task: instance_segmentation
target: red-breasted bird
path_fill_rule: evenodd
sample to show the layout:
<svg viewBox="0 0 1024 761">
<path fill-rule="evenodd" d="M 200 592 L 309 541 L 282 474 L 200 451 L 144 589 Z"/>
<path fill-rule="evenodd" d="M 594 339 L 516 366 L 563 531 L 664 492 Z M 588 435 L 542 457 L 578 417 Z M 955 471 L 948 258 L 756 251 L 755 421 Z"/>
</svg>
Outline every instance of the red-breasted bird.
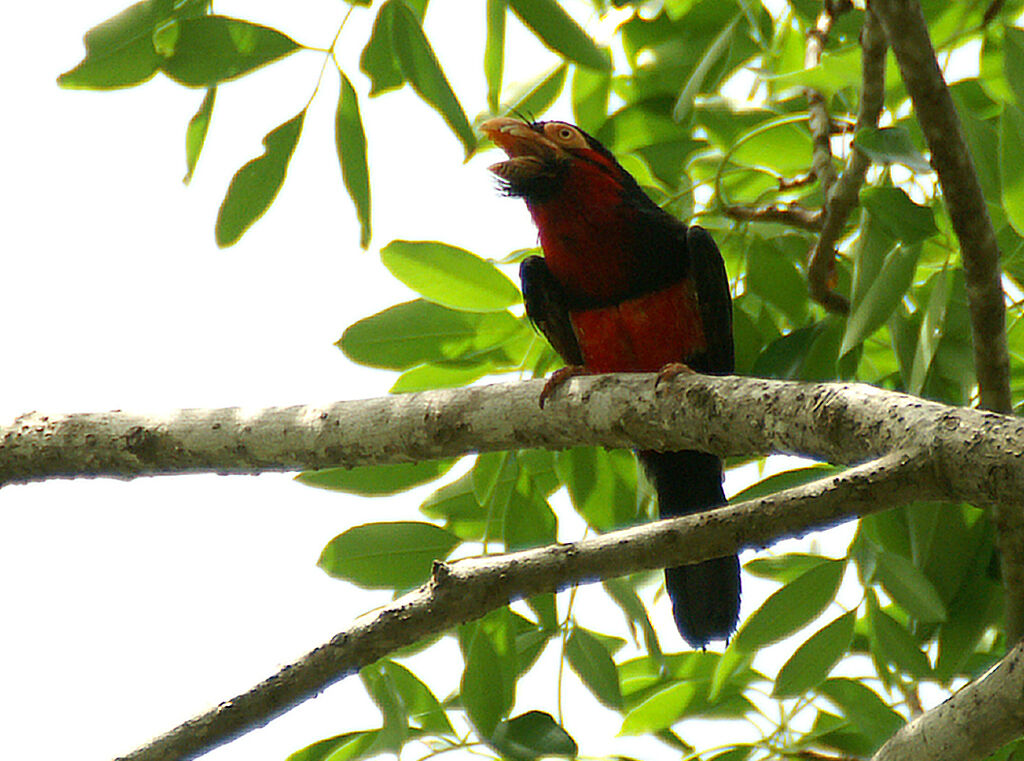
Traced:
<svg viewBox="0 0 1024 761">
<path fill-rule="evenodd" d="M 601 143 L 574 125 L 555 121 L 530 123 L 502 116 L 482 123 L 481 130 L 510 157 L 491 167 L 507 195 L 524 199 L 538 229 L 544 257 L 528 256 L 520 270 L 526 313 L 573 372 L 659 371 L 681 363 L 702 373 L 727 374 L 734 369 L 730 291 L 723 260 L 711 236 L 699 226 L 687 226 L 656 205 Z M 680 633 L 692 646 L 703 647 L 711 639 L 727 639 L 736 627 L 739 605 L 739 564 L 736 555 L 666 570 L 666 585 Z M 663 452 L 647 450 L 636 453 L 656 489 L 662 517 L 694 513 L 725 503 L 720 458 L 694 450 Z"/>
</svg>

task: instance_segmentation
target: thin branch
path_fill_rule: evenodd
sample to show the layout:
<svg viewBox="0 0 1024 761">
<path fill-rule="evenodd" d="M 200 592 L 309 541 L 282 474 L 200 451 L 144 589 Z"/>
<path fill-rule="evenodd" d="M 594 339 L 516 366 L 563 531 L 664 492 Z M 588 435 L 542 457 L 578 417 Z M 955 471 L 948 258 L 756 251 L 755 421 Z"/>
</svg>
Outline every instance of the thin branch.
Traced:
<svg viewBox="0 0 1024 761">
<path fill-rule="evenodd" d="M 916 0 L 871 0 L 868 8 L 878 16 L 899 65 L 900 71 L 931 153 L 931 163 L 936 170 L 953 227 L 960 243 L 973 336 L 974 359 L 982 408 L 1009 413 L 1012 409 L 1004 297 L 1001 279 L 1000 254 L 992 222 L 954 104 L 939 67 L 920 5 Z M 1024 512 L 1016 506 L 997 506 L 994 512 L 1006 599 L 1006 630 L 1008 642 L 1017 642 L 1024 634 Z"/>
<path fill-rule="evenodd" d="M 130 479 L 144 475 L 196 473 L 252 473 L 416 461 L 521 447 L 560 449 L 578 445 L 600 445 L 618 448 L 697 449 L 725 456 L 745 456 L 778 452 L 801 454 L 836 463 L 854 464 L 904 448 L 925 452 L 947 496 L 985 506 L 1000 502 L 1020 506 L 1024 501 L 1024 421 L 974 409 L 949 406 L 863 384 L 843 383 L 802 383 L 730 376 L 683 374 L 656 387 L 651 374 L 615 374 L 572 378 L 540 409 L 537 402 L 544 380 L 423 392 L 313 406 L 244 410 L 236 408 L 179 411 L 150 417 L 120 412 L 53 416 L 31 413 L 0 429 L 0 483 L 31 482 L 50 478 L 104 476 Z"/>
<path fill-rule="evenodd" d="M 817 230 L 821 228 L 822 219 L 820 211 L 810 210 L 794 202 L 785 204 L 774 204 L 769 206 L 755 207 L 735 205 L 730 205 L 723 208 L 723 212 L 729 217 L 744 221 L 776 222 L 808 230 Z"/>
<path fill-rule="evenodd" d="M 852 210 L 858 204 L 858 196 L 871 161 L 854 145 L 845 170 L 826 195 L 821 233 L 809 256 L 808 279 L 811 296 L 830 311 L 844 313 L 849 312 L 849 302 L 831 289 L 835 264 L 836 245 Z M 867 12 L 861 33 L 862 61 L 861 93 L 856 125 L 856 130 L 877 125 L 884 103 L 884 88 L 886 43 L 882 28 L 873 13 Z"/>
<path fill-rule="evenodd" d="M 1020 643 L 989 671 L 965 687 L 939 706 L 923 714 L 897 731 L 874 755 L 872 761 L 970 761 L 986 758 L 1008 742 L 1021 736 L 1024 726 L 1024 643 Z"/>
<path fill-rule="evenodd" d="M 842 474 L 762 498 L 696 515 L 651 523 L 577 542 L 505 554 L 469 558 L 435 566 L 433 578 L 422 587 L 358 620 L 354 625 L 252 689 L 183 724 L 120 760 L 125 761 L 177 761 L 193 758 L 262 725 L 344 677 L 397 649 L 481 616 L 514 600 L 602 579 L 723 556 L 750 546 L 763 546 L 781 537 L 837 524 L 855 516 L 883 510 L 918 499 L 942 496 L 926 459 L 902 451 L 846 471 Z"/>
<path fill-rule="evenodd" d="M 827 199 L 837 179 L 831 147 L 832 121 L 824 94 L 816 88 L 809 87 L 804 90 L 808 105 L 809 116 L 808 125 L 813 139 L 812 160 L 812 172 L 820 181 L 823 197 Z M 829 311 L 843 313 L 848 311 L 849 305 L 845 298 L 834 292 L 834 251 L 829 248 L 827 261 L 811 257 L 808 268 L 808 281 L 811 295 Z M 805 54 L 805 68 L 809 69 L 820 64 L 829 33 L 836 17 L 852 8 L 848 0 L 825 0 L 815 25 L 808 33 Z M 822 222 L 823 214 L 819 212 L 817 221 Z"/>
<path fill-rule="evenodd" d="M 809 125 L 813 140 L 812 171 L 821 183 L 823 195 L 827 196 L 837 176 L 832 162 L 831 140 L 832 122 L 824 96 L 817 88 L 807 87 L 804 92 L 808 101 Z M 819 65 L 832 26 L 836 18 L 853 7 L 849 0 L 825 0 L 822 11 L 818 16 L 815 26 L 808 32 L 804 63 L 805 68 L 809 69 Z"/>
</svg>

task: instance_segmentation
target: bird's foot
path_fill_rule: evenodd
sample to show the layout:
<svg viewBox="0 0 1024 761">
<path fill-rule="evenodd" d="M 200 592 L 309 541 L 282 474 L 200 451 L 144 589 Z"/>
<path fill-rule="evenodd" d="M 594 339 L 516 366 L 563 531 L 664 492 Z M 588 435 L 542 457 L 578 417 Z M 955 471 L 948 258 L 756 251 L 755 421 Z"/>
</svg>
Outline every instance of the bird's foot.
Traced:
<svg viewBox="0 0 1024 761">
<path fill-rule="evenodd" d="M 541 392 L 539 399 L 539 404 L 542 410 L 549 398 L 566 382 L 573 377 L 591 374 L 593 373 L 582 365 L 567 365 L 557 370 L 550 376 Z"/>
<path fill-rule="evenodd" d="M 664 383 L 669 381 L 680 375 L 691 374 L 695 374 L 695 371 L 686 364 L 679 362 L 666 363 L 658 372 L 655 381 L 655 390 L 657 391 Z"/>
</svg>

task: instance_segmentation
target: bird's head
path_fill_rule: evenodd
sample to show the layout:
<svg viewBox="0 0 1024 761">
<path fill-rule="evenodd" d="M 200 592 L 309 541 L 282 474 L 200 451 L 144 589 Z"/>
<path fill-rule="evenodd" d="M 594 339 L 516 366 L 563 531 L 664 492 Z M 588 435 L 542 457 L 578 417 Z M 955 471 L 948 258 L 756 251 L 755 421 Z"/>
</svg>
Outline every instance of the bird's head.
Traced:
<svg viewBox="0 0 1024 761">
<path fill-rule="evenodd" d="M 492 165 L 489 170 L 500 178 L 504 192 L 511 196 L 522 197 L 529 202 L 541 203 L 562 191 L 568 179 L 589 178 L 602 184 L 610 181 L 620 185 L 626 176 L 633 180 L 619 165 L 611 153 L 595 139 L 574 125 L 559 121 L 529 122 L 509 117 L 497 117 L 480 124 L 480 130 L 508 155 L 508 160 Z"/>
</svg>

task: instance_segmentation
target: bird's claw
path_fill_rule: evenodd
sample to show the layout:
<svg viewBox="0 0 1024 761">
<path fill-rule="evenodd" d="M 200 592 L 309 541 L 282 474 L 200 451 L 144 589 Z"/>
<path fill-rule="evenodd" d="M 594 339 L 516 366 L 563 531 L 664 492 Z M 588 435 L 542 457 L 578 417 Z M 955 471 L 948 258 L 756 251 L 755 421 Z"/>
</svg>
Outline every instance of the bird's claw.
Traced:
<svg viewBox="0 0 1024 761">
<path fill-rule="evenodd" d="M 655 383 L 655 389 L 656 391 L 665 383 L 680 375 L 691 374 L 695 374 L 695 371 L 687 365 L 681 362 L 672 362 L 664 365 L 657 373 Z"/>
<path fill-rule="evenodd" d="M 567 365 L 557 370 L 550 376 L 541 392 L 539 399 L 539 405 L 542 410 L 549 398 L 567 381 L 573 377 L 589 374 L 591 372 L 581 365 Z"/>
</svg>

